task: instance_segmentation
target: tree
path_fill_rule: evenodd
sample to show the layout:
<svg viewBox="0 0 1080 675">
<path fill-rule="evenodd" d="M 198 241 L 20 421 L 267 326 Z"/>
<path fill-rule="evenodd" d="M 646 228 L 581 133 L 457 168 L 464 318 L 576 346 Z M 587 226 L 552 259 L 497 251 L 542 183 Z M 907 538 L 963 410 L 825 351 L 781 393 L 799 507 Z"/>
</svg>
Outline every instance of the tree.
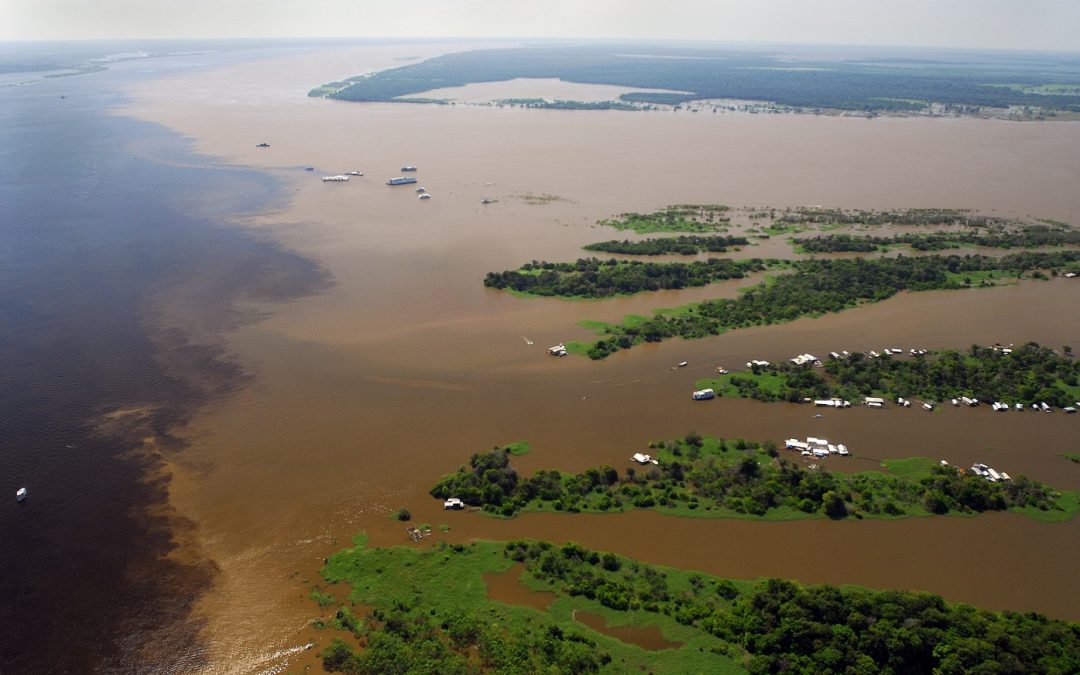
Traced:
<svg viewBox="0 0 1080 675">
<path fill-rule="evenodd" d="M 825 492 L 822 497 L 822 501 L 825 513 L 829 517 L 833 519 L 842 519 L 848 515 L 845 503 L 842 497 L 834 491 L 830 490 Z"/>
</svg>

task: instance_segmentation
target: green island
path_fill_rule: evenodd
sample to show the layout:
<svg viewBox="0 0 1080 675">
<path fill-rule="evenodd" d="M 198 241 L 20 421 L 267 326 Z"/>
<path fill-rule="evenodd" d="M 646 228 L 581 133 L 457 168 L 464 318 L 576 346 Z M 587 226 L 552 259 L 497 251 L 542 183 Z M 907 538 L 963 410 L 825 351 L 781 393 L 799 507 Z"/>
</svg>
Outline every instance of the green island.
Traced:
<svg viewBox="0 0 1080 675">
<path fill-rule="evenodd" d="M 1080 493 L 1056 491 L 1021 475 L 1006 481 L 991 482 L 975 474 L 926 458 L 885 461 L 884 469 L 848 474 L 807 468 L 782 456 L 773 442 L 760 445 L 741 440 L 730 441 L 691 433 L 683 438 L 653 443 L 657 464 L 627 468 L 623 474 L 611 466 L 593 467 L 577 475 L 543 469 L 527 479 L 518 475 L 505 451 L 497 450 L 471 456 L 469 464 L 442 478 L 430 491 L 432 496 L 444 500 L 453 497 L 496 516 L 511 517 L 520 512 L 618 512 L 643 507 L 674 515 L 713 518 L 754 518 L 784 520 L 821 517 L 838 518 L 891 518 L 1013 510 L 1043 521 L 1069 520 L 1080 511 Z"/>
<path fill-rule="evenodd" d="M 822 226 L 826 229 L 839 226 L 865 226 L 869 227 L 896 226 L 991 228 L 1019 227 L 1026 221 L 982 214 L 967 209 L 919 208 L 872 210 L 811 207 L 791 207 L 782 209 L 772 208 L 751 211 L 750 219 L 769 219 L 775 224 L 791 226 Z M 1064 227 L 1064 224 L 1047 221 L 1039 221 L 1057 227 Z"/>
<path fill-rule="evenodd" d="M 315 621 L 317 627 L 340 631 L 320 653 L 325 671 L 356 674 L 575 673 L 589 672 L 714 673 L 942 673 L 1067 673 L 1080 671 L 1080 625 L 1033 613 L 995 612 L 944 601 L 939 595 L 905 591 L 876 591 L 855 586 L 805 585 L 781 579 L 729 580 L 693 571 L 653 565 L 569 543 L 559 546 L 537 541 L 483 542 L 419 548 L 369 548 L 361 535 L 352 546 L 329 557 L 321 575 L 331 588 L 342 583 L 347 596 L 331 619 Z M 524 599 L 492 597 L 490 583 L 495 576 L 517 574 Z M 634 642 L 634 632 L 658 634 L 660 644 L 641 645 Z M 606 632 L 586 625 L 577 617 L 591 614 L 610 629 Z M 329 606 L 334 595 L 318 591 Z M 358 617 L 353 607 L 369 607 Z"/>
<path fill-rule="evenodd" d="M 1045 279 L 1047 274 L 1080 267 L 1080 251 L 1066 250 L 1051 253 L 1023 252 L 997 258 L 983 255 L 951 256 L 934 255 L 914 257 L 798 260 L 791 263 L 792 273 L 778 276 L 747 290 L 737 298 L 710 300 L 655 314 L 650 318 L 632 317 L 621 324 L 588 324 L 605 336 L 583 350 L 591 359 L 602 359 L 619 350 L 646 342 L 658 342 L 675 336 L 692 339 L 716 335 L 729 329 L 786 322 L 805 316 L 817 316 L 887 299 L 901 291 L 920 291 L 996 285 L 999 281 L 1019 278 L 1030 272 L 1032 277 Z"/>
<path fill-rule="evenodd" d="M 919 251 L 933 251 L 973 246 L 996 248 L 1025 248 L 1080 245 L 1080 230 L 1052 228 L 1046 225 L 1028 225 L 1017 231 L 1005 232 L 945 232 L 896 234 L 890 237 L 863 235 L 837 234 L 791 240 L 798 251 L 808 253 L 860 252 L 884 251 L 901 246 L 906 246 Z"/>
<path fill-rule="evenodd" d="M 839 398 L 853 401 L 866 395 L 888 399 L 917 397 L 926 401 L 937 402 L 965 396 L 983 401 L 1030 405 L 1044 402 L 1059 408 L 1073 406 L 1080 398 L 1080 362 L 1072 358 L 1072 348 L 1066 345 L 1061 356 L 1052 349 L 1031 342 L 1015 348 L 1001 348 L 973 345 L 965 351 L 943 350 L 899 358 L 887 353 L 874 357 L 858 352 L 837 358 L 831 356 L 824 360 L 821 368 L 789 361 L 765 366 L 755 364 L 748 370 L 700 380 L 696 385 L 699 389 L 712 388 L 717 396 L 752 398 L 757 400 L 799 402 L 809 399 Z"/>
<path fill-rule="evenodd" d="M 704 261 L 656 263 L 633 260 L 582 258 L 573 263 L 555 263 L 543 261 L 533 261 L 516 270 L 488 273 L 483 281 L 485 286 L 535 296 L 555 296 L 571 298 L 604 298 L 647 291 L 703 286 L 717 281 L 744 278 L 747 274 L 787 264 L 780 261 L 767 261 L 757 258 L 738 261 L 726 258 L 711 258 Z"/>
<path fill-rule="evenodd" d="M 746 237 L 715 235 L 711 236 L 689 235 L 682 235 L 675 237 L 661 237 L 636 241 L 626 240 L 612 240 L 590 244 L 583 247 L 585 250 L 628 255 L 643 255 L 650 256 L 674 254 L 679 255 L 692 255 L 704 252 L 713 253 L 723 253 L 732 248 L 749 245 L 750 241 Z"/>
<path fill-rule="evenodd" d="M 611 219 L 598 220 L 599 225 L 609 226 L 619 230 L 631 230 L 640 234 L 663 232 L 712 232 L 730 225 L 730 219 L 726 214 L 730 210 L 728 206 L 715 204 L 709 205 L 701 205 L 679 204 L 655 212 L 646 214 L 634 213 L 625 213 Z"/>
</svg>

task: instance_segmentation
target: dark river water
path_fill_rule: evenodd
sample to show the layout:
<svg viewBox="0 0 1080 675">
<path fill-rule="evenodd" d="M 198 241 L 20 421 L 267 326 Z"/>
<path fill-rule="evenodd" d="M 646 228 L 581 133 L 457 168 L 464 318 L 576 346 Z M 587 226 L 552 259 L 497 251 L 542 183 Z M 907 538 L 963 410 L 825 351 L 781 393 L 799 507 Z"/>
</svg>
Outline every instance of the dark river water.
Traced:
<svg viewBox="0 0 1080 675">
<path fill-rule="evenodd" d="M 200 404 L 242 382 L 243 376 L 212 342 L 179 330 L 161 331 L 152 320 L 152 297 L 192 274 L 203 275 L 205 294 L 195 298 L 209 324 L 240 320 L 230 307 L 238 297 L 280 298 L 320 281 L 320 270 L 241 229 L 223 226 L 224 215 L 267 203 L 274 186 L 266 177 L 213 166 L 207 158 L 192 159 L 178 134 L 106 113 L 118 101 L 118 87 L 156 70 L 151 58 L 147 64 L 75 77 L 37 79 L 30 84 L 0 87 L 0 492 L 7 496 L 0 500 L 0 669 L 3 673 L 117 671 L 144 672 L 152 667 L 142 657 L 154 652 L 198 654 L 186 617 L 191 603 L 215 575 L 211 562 L 170 558 L 174 534 L 184 526 L 163 507 L 165 480 L 154 478 L 159 455 L 141 439 L 171 440 L 168 431 Z M 172 352 L 188 365 L 183 373 L 160 366 L 160 353 Z M 13 492 L 25 485 L 30 499 L 17 504 Z M 139 159 L 149 149 L 156 161 Z M 218 195 L 207 207 L 206 193 Z M 171 69 L 185 65 L 173 58 Z"/>
</svg>

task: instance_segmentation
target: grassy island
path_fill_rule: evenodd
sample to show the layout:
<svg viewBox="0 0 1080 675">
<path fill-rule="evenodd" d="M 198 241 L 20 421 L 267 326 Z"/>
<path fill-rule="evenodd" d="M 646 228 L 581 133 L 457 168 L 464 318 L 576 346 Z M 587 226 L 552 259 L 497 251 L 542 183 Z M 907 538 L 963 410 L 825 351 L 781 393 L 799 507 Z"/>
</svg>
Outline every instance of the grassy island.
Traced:
<svg viewBox="0 0 1080 675">
<path fill-rule="evenodd" d="M 758 285 L 737 298 L 706 301 L 643 320 L 639 318 L 619 324 L 605 324 L 598 329 L 606 336 L 587 348 L 589 358 L 601 359 L 616 351 L 645 342 L 657 342 L 676 336 L 688 339 L 717 335 L 728 329 L 787 322 L 802 317 L 841 311 L 860 304 L 882 301 L 901 291 L 919 291 L 993 285 L 999 281 L 1018 278 L 1026 273 L 1045 278 L 1044 270 L 1052 273 L 1076 267 L 1080 262 L 1080 251 L 1066 250 L 1052 253 L 1022 252 L 997 258 L 982 255 L 905 257 L 866 259 L 812 259 L 791 262 L 794 271 Z"/>
<path fill-rule="evenodd" d="M 771 442 L 761 446 L 741 440 L 731 441 L 690 434 L 683 438 L 653 444 L 658 464 L 620 471 L 610 466 L 596 467 L 577 475 L 544 470 L 526 479 L 517 474 L 504 450 L 473 455 L 468 465 L 443 478 L 430 490 L 433 496 L 442 499 L 457 497 L 492 514 L 510 517 L 522 511 L 618 512 L 636 508 L 648 508 L 679 516 L 784 520 L 820 517 L 839 518 L 892 518 L 938 514 L 973 514 L 988 511 L 1015 510 L 1043 520 L 1066 520 L 1080 511 L 1080 493 L 1057 493 L 1050 488 L 1020 475 L 1010 481 L 994 482 L 923 457 L 886 464 L 885 470 L 848 474 L 833 473 L 821 468 L 810 469 L 783 456 Z"/>
<path fill-rule="evenodd" d="M 828 357 L 820 368 L 788 361 L 767 366 L 756 365 L 747 371 L 731 373 L 698 381 L 697 388 L 711 388 L 720 396 L 752 398 L 764 401 L 800 402 L 806 399 L 839 398 L 854 401 L 867 395 L 890 399 L 916 397 L 926 401 L 939 402 L 964 396 L 980 400 L 1027 405 L 1044 402 L 1056 407 L 1071 406 L 1080 399 L 1080 362 L 1071 357 L 1071 347 L 1061 355 L 1035 342 L 1009 349 L 973 345 L 965 351 L 947 350 L 902 357 L 884 354 L 875 358 L 860 352 L 838 358 Z"/>
<path fill-rule="evenodd" d="M 352 673 L 432 673 L 643 672 L 666 673 L 939 673 L 1002 672 L 1063 673 L 1080 671 L 1080 625 L 1031 613 L 995 612 L 949 603 L 934 594 L 803 584 L 777 579 L 734 581 L 696 572 L 652 565 L 570 543 L 560 546 L 535 541 L 487 542 L 426 548 L 368 548 L 362 536 L 353 546 L 330 557 L 321 574 L 329 584 L 346 584 L 348 600 L 325 625 L 345 632 L 347 639 L 335 638 L 320 652 L 326 671 Z M 522 590 L 538 591 L 529 606 L 490 597 L 490 579 L 519 570 Z M 588 612 L 610 627 L 633 627 L 623 640 L 587 626 L 577 618 Z M 664 648 L 646 648 L 633 642 L 633 631 L 659 633 Z M 350 608 L 358 603 L 373 608 L 360 617 Z"/>
<path fill-rule="evenodd" d="M 613 227 L 620 230 L 632 230 L 640 234 L 663 232 L 712 232 L 729 225 L 730 220 L 726 214 L 730 208 L 724 205 L 672 205 L 656 212 L 646 214 L 634 213 L 625 213 L 613 219 L 600 220 L 597 224 Z"/>
<path fill-rule="evenodd" d="M 744 278 L 747 274 L 782 265 L 781 261 L 767 261 L 757 258 L 737 261 L 725 258 L 711 258 L 705 261 L 663 263 L 619 260 L 614 258 L 603 261 L 596 258 L 587 258 L 571 263 L 557 263 L 538 261 L 527 263 L 517 270 L 487 273 L 483 284 L 491 288 L 512 290 L 519 293 L 537 296 L 555 296 L 573 298 L 603 298 L 646 291 L 703 286 L 717 281 Z"/>
<path fill-rule="evenodd" d="M 710 236 L 692 235 L 681 235 L 676 237 L 668 237 L 654 238 L 637 241 L 623 240 L 612 240 L 586 245 L 585 250 L 627 255 L 645 255 L 650 256 L 675 254 L 680 255 L 692 255 L 704 252 L 711 253 L 725 253 L 728 249 L 749 245 L 747 237 L 715 235 Z"/>
</svg>

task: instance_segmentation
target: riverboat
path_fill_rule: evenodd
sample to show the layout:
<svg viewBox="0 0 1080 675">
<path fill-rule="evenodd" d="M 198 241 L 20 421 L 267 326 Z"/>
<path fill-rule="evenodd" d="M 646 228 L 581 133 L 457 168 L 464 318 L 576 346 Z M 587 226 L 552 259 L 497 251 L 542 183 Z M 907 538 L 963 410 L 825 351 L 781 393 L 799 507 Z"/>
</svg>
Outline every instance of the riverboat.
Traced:
<svg viewBox="0 0 1080 675">
<path fill-rule="evenodd" d="M 417 183 L 417 178 L 413 177 L 400 176 L 388 179 L 386 184 L 391 186 L 413 184 Z"/>
</svg>

